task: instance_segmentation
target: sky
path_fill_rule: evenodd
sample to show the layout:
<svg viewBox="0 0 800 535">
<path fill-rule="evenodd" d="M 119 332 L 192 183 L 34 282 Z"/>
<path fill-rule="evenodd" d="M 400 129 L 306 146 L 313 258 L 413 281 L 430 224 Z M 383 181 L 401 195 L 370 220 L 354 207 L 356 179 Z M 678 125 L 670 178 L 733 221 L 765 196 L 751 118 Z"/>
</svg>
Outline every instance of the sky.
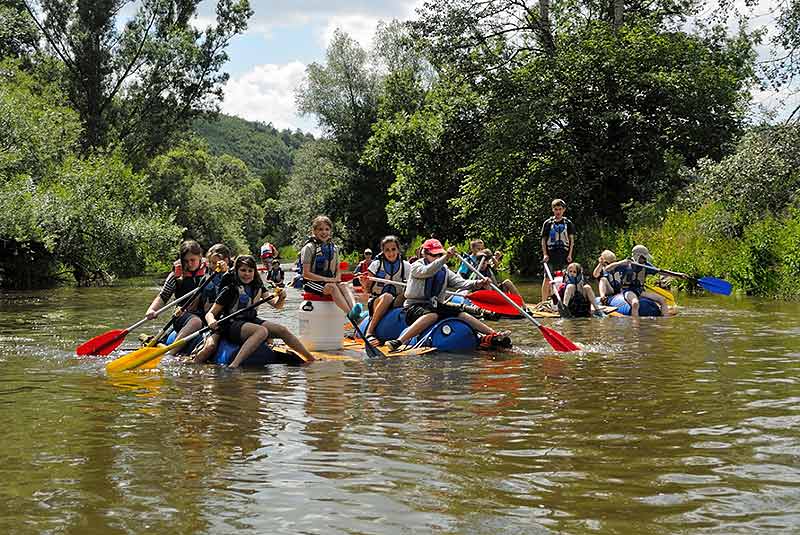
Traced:
<svg viewBox="0 0 800 535">
<path fill-rule="evenodd" d="M 290 128 L 318 134 L 320 130 L 314 116 L 300 116 L 296 109 L 294 91 L 302 81 L 307 65 L 314 62 L 324 63 L 325 51 L 336 29 L 340 28 L 366 48 L 370 48 L 378 21 L 408 20 L 414 17 L 415 8 L 422 5 L 423 0 L 251 0 L 251 7 L 254 11 L 245 34 L 235 38 L 227 49 L 230 59 L 225 69 L 230 75 L 222 105 L 222 112 L 250 120 L 271 123 L 278 129 Z M 201 27 L 213 22 L 215 2 L 210 0 L 200 5 L 197 23 Z"/>
<path fill-rule="evenodd" d="M 304 76 L 306 66 L 313 62 L 324 62 L 325 51 L 336 29 L 340 28 L 366 48 L 370 48 L 378 21 L 409 20 L 415 16 L 415 10 L 425 0 L 250 0 L 254 14 L 245 33 L 235 38 L 226 50 L 231 58 L 224 68 L 231 76 L 226 85 L 222 111 L 245 119 L 270 123 L 277 128 L 299 129 L 319 135 L 320 130 L 314 117 L 298 115 L 294 93 Z M 777 112 L 779 116 L 793 108 L 798 98 L 786 100 L 786 92 L 764 91 L 754 88 L 753 95 L 756 104 Z M 774 26 L 774 18 L 771 6 L 779 0 L 762 0 L 754 14 L 753 23 L 767 27 Z M 215 1 L 207 0 L 200 5 L 196 24 L 201 27 L 213 23 Z M 765 46 L 759 50 L 760 57 L 766 57 L 769 49 Z"/>
</svg>

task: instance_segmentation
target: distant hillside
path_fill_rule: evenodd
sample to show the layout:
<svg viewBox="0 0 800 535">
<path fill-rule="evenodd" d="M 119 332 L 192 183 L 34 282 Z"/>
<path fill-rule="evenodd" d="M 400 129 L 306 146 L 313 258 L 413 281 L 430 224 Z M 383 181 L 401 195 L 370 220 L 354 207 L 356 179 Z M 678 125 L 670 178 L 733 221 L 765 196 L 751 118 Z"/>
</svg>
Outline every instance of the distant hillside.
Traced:
<svg viewBox="0 0 800 535">
<path fill-rule="evenodd" d="M 285 180 L 292 165 L 294 151 L 304 143 L 314 138 L 309 134 L 305 134 L 298 130 L 293 132 L 287 129 L 280 131 L 268 124 L 248 121 L 237 117 L 220 114 L 218 120 L 208 120 L 204 119 L 196 121 L 192 128 L 198 135 L 206 140 L 213 155 L 229 154 L 243 160 L 254 174 L 260 177 L 266 188 L 268 197 L 274 196 L 278 188 Z"/>
</svg>

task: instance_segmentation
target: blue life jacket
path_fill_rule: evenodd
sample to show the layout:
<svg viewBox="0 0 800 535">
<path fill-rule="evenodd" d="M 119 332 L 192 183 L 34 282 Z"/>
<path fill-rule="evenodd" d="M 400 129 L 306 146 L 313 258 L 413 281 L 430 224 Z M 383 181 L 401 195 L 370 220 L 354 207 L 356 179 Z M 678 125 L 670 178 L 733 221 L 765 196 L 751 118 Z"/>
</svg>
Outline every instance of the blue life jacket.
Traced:
<svg viewBox="0 0 800 535">
<path fill-rule="evenodd" d="M 425 279 L 425 298 L 429 300 L 435 297 L 438 297 L 447 281 L 447 269 L 444 265 L 434 276 Z"/>
<path fill-rule="evenodd" d="M 306 244 L 313 243 L 315 247 L 314 259 L 311 265 L 311 270 L 314 274 L 326 277 L 333 277 L 334 271 L 332 264 L 334 255 L 335 247 L 334 243 L 331 241 L 324 243 L 312 236 L 307 240 Z"/>
<path fill-rule="evenodd" d="M 243 285 L 238 283 L 237 288 L 239 293 L 237 302 L 234 305 L 231 310 L 227 311 L 226 315 L 230 314 L 243 309 L 251 305 L 259 289 L 252 284 Z M 258 315 L 255 308 L 236 316 L 235 319 L 239 321 L 248 321 L 254 319 Z"/>
<path fill-rule="evenodd" d="M 224 272 L 212 272 L 211 279 L 202 291 L 203 300 L 204 302 L 213 304 L 220 292 L 223 286 L 222 281 Z"/>
<path fill-rule="evenodd" d="M 402 256 L 400 254 L 395 262 L 389 262 L 384 258 L 381 252 L 376 259 L 379 260 L 379 268 L 376 277 L 381 278 L 395 280 L 399 282 L 404 282 L 406 279 L 405 268 Z M 397 295 L 397 288 L 393 285 L 381 283 L 376 283 L 373 287 L 372 295 L 381 295 L 385 292 L 395 296 Z M 400 279 L 395 279 L 395 275 L 400 272 Z M 376 293 L 374 290 L 380 290 Z"/>
<path fill-rule="evenodd" d="M 555 216 L 548 218 L 548 223 L 550 223 L 550 229 L 547 244 L 547 249 L 552 250 L 560 249 L 569 250 L 569 243 L 568 226 L 569 220 L 565 217 L 556 223 Z"/>
</svg>

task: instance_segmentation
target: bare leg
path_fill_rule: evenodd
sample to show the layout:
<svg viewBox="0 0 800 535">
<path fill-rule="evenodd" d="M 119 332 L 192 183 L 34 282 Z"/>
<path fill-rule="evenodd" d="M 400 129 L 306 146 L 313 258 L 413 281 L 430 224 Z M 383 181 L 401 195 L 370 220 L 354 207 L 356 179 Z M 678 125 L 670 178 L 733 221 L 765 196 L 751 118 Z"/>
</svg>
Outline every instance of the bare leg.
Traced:
<svg viewBox="0 0 800 535">
<path fill-rule="evenodd" d="M 265 326 L 252 323 L 245 323 L 241 329 L 242 336 L 245 340 L 243 344 L 238 351 L 236 356 L 229 366 L 231 368 L 236 368 L 248 357 L 254 352 L 256 348 L 268 338 L 269 332 Z"/>
<path fill-rule="evenodd" d="M 214 333 L 205 338 L 203 346 L 194 356 L 194 363 L 198 364 L 202 364 L 215 353 L 218 347 L 220 336 L 218 333 Z"/>
<path fill-rule="evenodd" d="M 439 318 L 438 314 L 432 312 L 424 315 L 417 319 L 413 324 L 403 331 L 398 339 L 404 344 L 405 344 L 416 335 L 419 334 L 437 322 Z"/>
<path fill-rule="evenodd" d="M 273 322 L 265 322 L 264 325 L 268 328 L 271 337 L 282 339 L 286 344 L 290 348 L 307 359 L 308 362 L 312 362 L 315 358 L 295 335 L 284 326 Z"/>
<path fill-rule="evenodd" d="M 568 306 L 576 292 L 576 284 L 567 284 L 563 298 L 564 306 Z"/>
<path fill-rule="evenodd" d="M 639 308 L 640 304 L 638 296 L 633 292 L 628 291 L 623 294 L 625 299 L 631 306 L 631 317 L 639 317 Z"/>
<path fill-rule="evenodd" d="M 353 307 L 353 305 L 347 293 L 343 291 L 339 285 L 334 283 L 329 283 L 324 286 L 323 294 L 331 296 L 335 304 L 346 313 L 349 313 Z"/>
<path fill-rule="evenodd" d="M 601 298 L 614 295 L 615 292 L 606 278 L 601 278 L 599 282 L 599 293 Z"/>
<path fill-rule="evenodd" d="M 522 296 L 514 284 L 510 279 L 507 279 L 502 282 L 501 289 L 506 292 L 516 295 Z"/>
<path fill-rule="evenodd" d="M 590 285 L 585 284 L 582 290 L 584 297 L 589 300 L 593 309 L 598 312 L 603 312 L 597 305 L 595 301 L 596 297 Z"/>
<path fill-rule="evenodd" d="M 483 334 L 491 334 L 495 332 L 495 330 L 489 327 L 482 322 L 476 318 L 463 312 L 456 317 L 466 323 L 475 330 Z"/>
<path fill-rule="evenodd" d="M 542 283 L 541 296 L 541 301 L 545 302 L 549 300 L 550 295 L 551 291 L 551 284 L 545 275 L 545 278 Z"/>
<path fill-rule="evenodd" d="M 177 334 L 176 340 L 182 339 L 199 330 L 203 327 L 202 320 L 196 315 L 192 314 L 190 318 Z M 170 351 L 169 354 L 172 354 L 176 352 L 180 352 L 183 347 L 182 346 L 174 351 Z M 186 311 L 185 314 L 189 314 Z"/>
<path fill-rule="evenodd" d="M 366 336 L 374 335 L 375 329 L 385 314 L 391 307 L 394 300 L 393 296 L 389 294 L 383 294 L 374 300 L 373 305 L 373 312 L 366 330 L 365 335 Z"/>
<path fill-rule="evenodd" d="M 641 297 L 645 297 L 654 301 L 660 306 L 662 312 L 662 316 L 670 315 L 670 311 L 668 306 L 664 297 L 654 292 L 644 291 Z"/>
</svg>

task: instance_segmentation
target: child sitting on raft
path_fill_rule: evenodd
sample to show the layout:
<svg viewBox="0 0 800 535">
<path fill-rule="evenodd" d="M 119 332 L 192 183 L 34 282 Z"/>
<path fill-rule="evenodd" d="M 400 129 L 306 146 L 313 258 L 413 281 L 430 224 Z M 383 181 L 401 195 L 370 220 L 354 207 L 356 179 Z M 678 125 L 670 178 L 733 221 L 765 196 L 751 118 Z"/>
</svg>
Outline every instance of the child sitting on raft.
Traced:
<svg viewBox="0 0 800 535">
<path fill-rule="evenodd" d="M 160 292 L 153 300 L 146 313 L 147 319 L 153 319 L 157 317 L 156 312 L 164 306 L 173 295 L 178 299 L 199 287 L 206 274 L 207 267 L 202 248 L 195 240 L 188 240 L 181 243 L 179 259 L 173 263 L 173 269 L 167 277 Z M 178 338 L 183 338 L 197 331 L 203 327 L 201 299 L 192 299 L 190 303 L 176 309 L 173 327 L 178 333 Z"/>
<path fill-rule="evenodd" d="M 230 341 L 241 346 L 234 359 L 228 366 L 235 369 L 252 354 L 259 346 L 270 338 L 280 338 L 292 349 L 306 358 L 307 363 L 313 361 L 314 357 L 303 345 L 285 326 L 259 318 L 255 308 L 241 314 L 221 325 L 217 324 L 217 318 L 231 314 L 246 307 L 263 298 L 268 293 L 257 273 L 257 263 L 252 255 L 239 255 L 234 262 L 232 281 L 219 294 L 214 304 L 204 317 L 212 331 L 218 331 Z M 282 299 L 282 290 L 268 298 L 268 302 L 275 307 L 280 306 Z M 196 358 L 195 362 L 204 362 Z"/>
<path fill-rule="evenodd" d="M 462 311 L 459 306 L 445 304 L 445 295 L 448 288 L 463 289 L 472 289 L 483 288 L 489 285 L 489 279 L 467 281 L 449 269 L 445 263 L 455 255 L 455 246 L 445 251 L 440 242 L 435 239 L 429 239 L 422 244 L 422 258 L 411 265 L 408 282 L 405 292 L 405 307 L 406 322 L 408 326 L 398 339 L 386 341 L 391 351 L 396 351 L 414 337 L 444 318 L 455 317 L 463 321 L 476 331 L 484 335 L 481 341 L 481 346 L 486 347 L 494 346 L 511 347 L 511 340 L 506 332 L 496 332 L 476 318 Z"/>
<path fill-rule="evenodd" d="M 609 250 L 604 250 L 599 257 L 597 266 L 593 270 L 592 276 L 598 280 L 598 285 L 600 302 L 604 305 L 608 305 L 609 298 L 621 291 L 622 285 L 622 275 L 619 271 L 611 272 L 607 271 L 607 266 L 616 262 L 616 257 L 615 253 Z"/>
<path fill-rule="evenodd" d="M 212 308 L 219 294 L 231 276 L 227 275 L 230 264 L 230 249 L 223 244 L 218 243 L 209 248 L 206 259 L 212 270 L 208 275 L 211 279 L 202 291 L 203 309 L 204 315 Z M 204 338 L 202 342 L 191 352 L 195 362 L 199 363 L 203 362 L 216 352 L 220 339 L 219 333 L 212 332 Z"/>
<path fill-rule="evenodd" d="M 493 255 L 490 249 L 484 249 L 476 254 L 476 266 L 481 275 L 491 280 L 492 283 L 501 288 L 504 292 L 522 296 L 510 279 L 506 279 L 499 283 L 494 268 L 497 264 L 499 258 L 497 254 Z M 476 274 L 472 273 L 469 278 L 474 278 Z"/>
<path fill-rule="evenodd" d="M 605 270 L 612 274 L 621 273 L 621 292 L 624 298 L 631 306 L 631 317 L 639 317 L 640 296 L 656 302 L 660 306 L 663 316 L 671 315 L 671 312 L 663 296 L 645 289 L 645 282 L 648 275 L 658 274 L 660 270 L 652 265 L 652 257 L 646 247 L 642 245 L 635 245 L 632 250 L 630 258 L 607 265 Z"/>
<path fill-rule="evenodd" d="M 312 236 L 310 236 L 300 252 L 300 259 L 303 267 L 304 291 L 319 295 L 330 296 L 336 305 L 346 313 L 350 313 L 354 304 L 347 287 L 341 283 L 337 248 L 332 241 L 332 222 L 327 216 L 319 215 L 312 222 Z"/>
<path fill-rule="evenodd" d="M 600 317 L 605 315 L 591 287 L 587 282 L 584 276 L 582 266 L 573 262 L 567 266 L 563 296 L 564 305 L 568 307 L 569 311 L 573 317 L 590 317 L 591 308 Z"/>
<path fill-rule="evenodd" d="M 273 283 L 276 287 L 281 288 L 285 287 L 284 280 L 284 272 L 280 265 L 280 261 L 276 259 L 272 261 L 272 265 L 271 269 L 267 273 L 267 280 Z"/>
<path fill-rule="evenodd" d="M 378 324 L 390 308 L 402 307 L 405 299 L 404 293 L 399 287 L 381 282 L 373 281 L 370 276 L 404 283 L 411 272 L 411 264 L 401 256 L 399 238 L 390 235 L 383 238 L 381 242 L 381 251 L 368 267 L 362 283 L 365 292 L 369 295 L 368 306 L 370 320 L 365 332 L 366 342 L 374 346 L 380 345 L 380 341 L 374 334 Z"/>
<path fill-rule="evenodd" d="M 480 252 L 485 249 L 485 245 L 482 239 L 475 239 L 470 242 L 470 251 L 469 255 L 465 256 L 465 263 L 463 260 L 458 270 L 458 274 L 463 278 L 468 278 L 472 272 L 468 267 L 466 263 L 467 262 L 473 266 L 477 267 L 479 260 L 477 257 Z"/>
</svg>

